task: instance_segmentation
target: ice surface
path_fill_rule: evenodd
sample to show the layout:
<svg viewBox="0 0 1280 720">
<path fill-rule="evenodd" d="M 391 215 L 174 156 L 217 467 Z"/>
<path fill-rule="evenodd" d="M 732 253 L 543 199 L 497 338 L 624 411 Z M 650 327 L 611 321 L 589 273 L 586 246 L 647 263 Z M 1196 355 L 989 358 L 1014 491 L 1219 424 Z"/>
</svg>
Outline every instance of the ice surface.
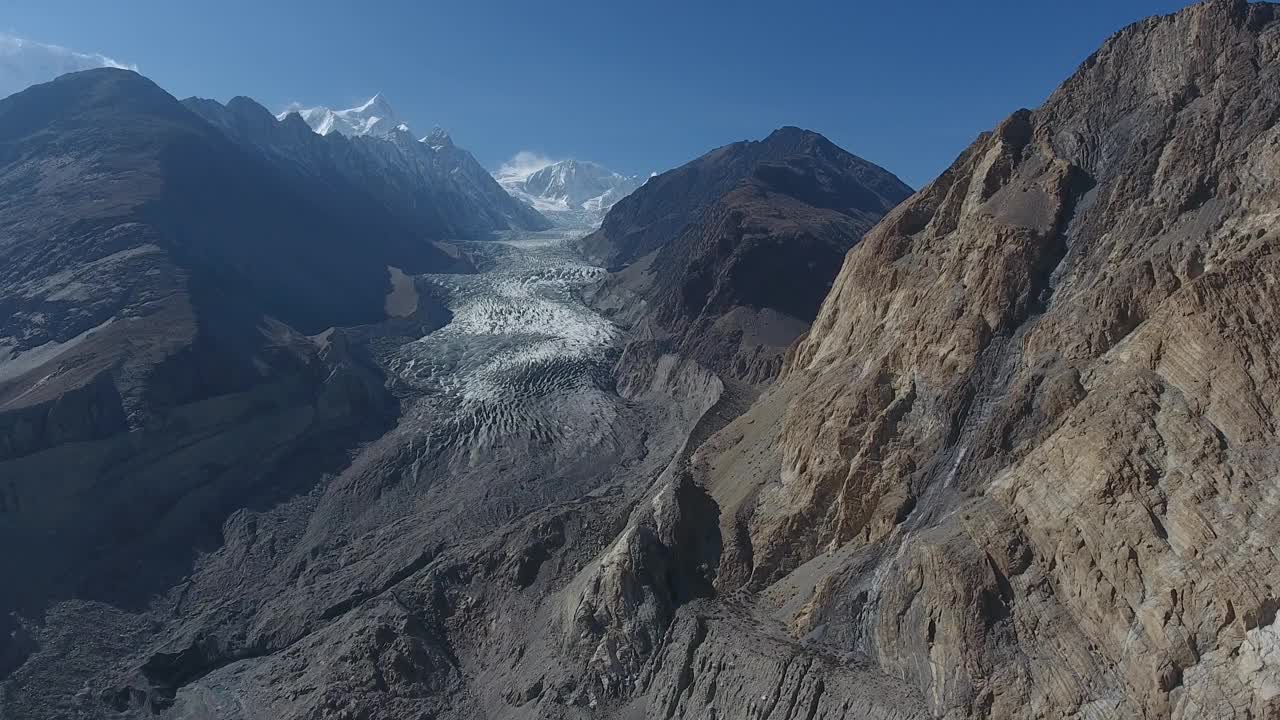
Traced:
<svg viewBox="0 0 1280 720">
<path fill-rule="evenodd" d="M 513 436 L 548 442 L 590 438 L 593 424 L 608 421 L 617 399 L 610 386 L 610 354 L 619 335 L 616 327 L 580 302 L 579 291 L 600 278 L 604 271 L 581 260 L 569 244 L 577 233 L 551 231 L 503 241 L 460 244 L 480 263 L 483 271 L 472 275 L 424 275 L 419 281 L 454 313 L 450 324 L 398 349 L 389 362 L 399 377 L 423 396 L 415 408 L 431 442 L 447 445 L 493 445 Z"/>
</svg>

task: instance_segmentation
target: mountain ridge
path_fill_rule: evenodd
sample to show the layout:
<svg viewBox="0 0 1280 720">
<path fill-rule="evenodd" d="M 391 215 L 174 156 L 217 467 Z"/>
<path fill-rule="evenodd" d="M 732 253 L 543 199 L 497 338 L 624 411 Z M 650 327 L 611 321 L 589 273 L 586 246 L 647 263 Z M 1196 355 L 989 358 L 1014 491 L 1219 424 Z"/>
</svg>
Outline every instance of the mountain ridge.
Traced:
<svg viewBox="0 0 1280 720">
<path fill-rule="evenodd" d="M 361 122 L 375 122 L 361 132 L 318 132 L 300 113 L 290 111 L 274 117 L 264 107 L 245 97 L 234 98 L 225 106 L 215 101 L 190 98 L 183 103 L 242 144 L 291 173 L 300 169 L 324 181 L 331 191 L 350 196 L 368 196 L 394 214 L 419 225 L 427 239 L 485 239 L 496 233 L 517 230 L 540 230 L 552 227 L 548 220 L 533 209 L 511 198 L 466 150 L 453 144 L 446 134 L 432 134 L 420 141 L 413 138 L 405 125 L 377 131 L 382 106 L 387 106 L 379 95 L 356 110 L 369 111 Z M 347 186 L 339 190 L 332 185 L 341 178 Z"/>
</svg>

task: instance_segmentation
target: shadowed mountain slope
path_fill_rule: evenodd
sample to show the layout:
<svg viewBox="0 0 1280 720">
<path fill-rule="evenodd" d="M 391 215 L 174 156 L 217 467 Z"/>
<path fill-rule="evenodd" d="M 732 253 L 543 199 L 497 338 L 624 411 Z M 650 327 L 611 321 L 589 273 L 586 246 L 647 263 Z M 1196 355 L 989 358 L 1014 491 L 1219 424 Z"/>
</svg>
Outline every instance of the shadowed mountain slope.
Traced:
<svg viewBox="0 0 1280 720">
<path fill-rule="evenodd" d="M 466 239 L 489 239 L 493 233 L 514 230 L 544 230 L 552 224 L 535 210 L 511 197 L 467 151 L 457 146 L 442 131 L 422 140 L 415 139 L 407 128 L 393 128 L 375 135 L 350 137 L 338 132 L 319 135 L 296 113 L 287 113 L 279 120 L 251 99 L 238 96 L 225 104 L 193 97 L 182 102 L 187 108 L 209 121 L 245 150 L 281 171 L 319 203 L 342 205 L 363 204 L 365 216 L 379 214 L 398 219 L 423 237 L 439 240 Z"/>
<path fill-rule="evenodd" d="M 340 332 L 310 337 L 334 326 L 382 321 L 392 266 L 414 272 L 465 267 L 385 213 L 371 213 L 356 202 L 328 203 L 242 149 L 148 80 L 130 71 L 106 69 L 73 74 L 0 100 L 0 479 L 0 534 L 6 547 L 29 548 L 0 559 L 7 581 L 0 592 L 0 609 L 35 611 L 50 599 L 72 594 L 131 603 L 175 580 L 197 545 L 214 543 L 225 515 L 248 502 L 295 490 L 288 481 L 381 424 L 391 409 L 379 376 L 348 350 Z"/>
</svg>

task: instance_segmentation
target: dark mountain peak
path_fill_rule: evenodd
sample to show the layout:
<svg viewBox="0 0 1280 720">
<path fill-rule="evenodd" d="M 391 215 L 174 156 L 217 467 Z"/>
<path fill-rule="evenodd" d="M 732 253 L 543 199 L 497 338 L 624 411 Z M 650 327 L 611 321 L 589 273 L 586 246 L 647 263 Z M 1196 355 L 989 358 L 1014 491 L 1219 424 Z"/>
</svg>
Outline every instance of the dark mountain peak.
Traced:
<svg viewBox="0 0 1280 720">
<path fill-rule="evenodd" d="M 792 136 L 805 136 L 809 135 L 813 136 L 822 137 L 819 133 L 808 129 L 790 125 L 784 125 L 774 130 L 767 136 L 766 141 L 774 138 Z"/>
<path fill-rule="evenodd" d="M 86 99 L 92 98 L 95 93 L 122 93 L 140 96 L 147 93 L 169 95 L 148 78 L 133 70 L 120 68 L 102 67 L 64 74 L 47 83 L 33 86 L 27 90 L 38 90 L 47 92 L 76 90 L 84 94 Z"/>
<path fill-rule="evenodd" d="M 235 96 L 224 107 L 215 101 L 202 101 L 198 102 L 182 101 L 185 106 L 209 120 L 211 114 L 223 122 L 214 123 L 225 126 L 234 124 L 244 132 L 269 133 L 273 131 L 278 122 L 269 110 L 250 98 L 243 96 Z"/>
<path fill-rule="evenodd" d="M 679 168 L 656 177 L 612 209 L 600 230 L 582 241 L 586 249 L 610 266 L 630 265 L 611 277 L 602 296 L 602 307 L 616 307 L 625 321 L 645 328 L 639 335 L 669 336 L 681 352 L 728 376 L 752 382 L 766 381 L 780 369 L 783 350 L 813 318 L 848 249 L 888 211 L 912 192 L 890 173 L 843 150 L 815 132 L 788 125 L 759 140 L 725 145 Z"/>
<path fill-rule="evenodd" d="M 246 96 L 234 96 L 227 104 L 227 108 L 238 115 L 246 117 L 252 117 L 261 119 L 265 117 L 274 120 L 274 115 L 266 108 L 256 101 Z"/>
<path fill-rule="evenodd" d="M 33 95 L 58 97 L 69 104 L 63 109 L 70 112 L 98 109 L 122 109 L 137 112 L 152 112 L 160 108 L 172 108 L 175 99 L 152 81 L 133 70 L 113 68 L 98 68 L 63 75 L 51 82 L 29 88 L 21 94 L 29 93 Z"/>
<path fill-rule="evenodd" d="M 883 214 L 888 209 L 873 188 L 864 186 L 859 177 L 812 155 L 801 154 L 774 161 L 763 161 L 756 166 L 746 183 L 790 197 L 812 206 L 836 211 L 850 216 L 863 212 Z"/>
<path fill-rule="evenodd" d="M 125 126 L 130 122 L 129 118 L 147 117 L 153 122 L 160 119 L 186 121 L 185 112 L 174 98 L 150 80 L 130 69 L 100 68 L 66 74 L 48 83 L 33 86 L 0 101 L 0 142 L 21 137 L 37 129 L 52 127 L 68 128 L 74 126 L 96 127 L 106 133 Z"/>
<path fill-rule="evenodd" d="M 704 210 L 742 182 L 758 174 L 758 168 L 765 163 L 785 163 L 796 156 L 807 156 L 823 164 L 831 175 L 848 175 L 849 181 L 844 187 L 860 186 L 858 206 L 870 211 L 884 213 L 910 194 L 912 190 L 891 173 L 842 149 L 818 133 L 793 126 L 784 126 L 760 141 L 743 141 L 720 147 L 680 167 L 651 178 L 641 189 L 620 201 L 613 207 L 599 230 L 583 240 L 583 246 L 589 256 L 610 267 L 628 264 L 674 238 Z"/>
<path fill-rule="evenodd" d="M 301 133 L 314 134 L 311 128 L 298 112 L 292 111 L 285 114 L 284 118 L 280 122 L 293 133 Z"/>
<path fill-rule="evenodd" d="M 827 138 L 818 132 L 794 126 L 783 126 L 771 132 L 761 143 L 767 144 L 797 146 L 801 145 L 822 143 L 831 144 Z"/>
<path fill-rule="evenodd" d="M 449 133 L 443 128 L 439 126 L 435 126 L 427 136 L 422 141 L 433 147 L 453 147 L 453 141 Z"/>
<path fill-rule="evenodd" d="M 787 155 L 818 155 L 845 156 L 854 159 L 860 159 L 837 145 L 818 132 L 793 126 L 782 126 L 757 144 L 766 147 L 765 151 L 772 159 Z"/>
<path fill-rule="evenodd" d="M 181 101 L 184 106 L 228 135 L 232 140 L 258 147 L 268 146 L 282 142 L 292 145 L 299 141 L 308 142 L 315 136 L 309 125 L 295 112 L 288 113 L 278 119 L 265 107 L 256 101 L 245 96 L 236 96 L 224 105 L 216 100 L 193 97 Z M 343 140 L 342 136 L 335 133 L 332 137 L 336 140 Z M 301 160 L 294 156 L 293 161 Z"/>
</svg>

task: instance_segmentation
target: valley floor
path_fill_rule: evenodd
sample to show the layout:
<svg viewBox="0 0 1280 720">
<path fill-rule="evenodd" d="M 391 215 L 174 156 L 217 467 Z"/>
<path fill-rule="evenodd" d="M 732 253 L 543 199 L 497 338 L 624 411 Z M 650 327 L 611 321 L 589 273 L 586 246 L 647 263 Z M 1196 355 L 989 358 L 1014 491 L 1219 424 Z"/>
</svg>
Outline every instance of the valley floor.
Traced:
<svg viewBox="0 0 1280 720">
<path fill-rule="evenodd" d="M 416 717 L 426 710 L 461 717 L 502 716 L 513 709 L 505 673 L 520 677 L 558 662 L 556 625 L 562 595 L 616 535 L 634 506 L 679 450 L 701 414 L 720 393 L 711 377 L 676 367 L 651 387 L 618 392 L 613 373 L 622 352 L 623 332 L 584 303 L 580 293 L 604 273 L 581 259 L 573 245 L 580 232 L 560 230 L 452 245 L 480 271 L 474 274 L 407 276 L 394 271 L 387 323 L 329 331 L 315 340 L 359 347 L 384 371 L 401 411 L 388 431 L 350 446 L 341 460 L 288 476 L 296 492 L 279 502 L 248 502 L 226 519 L 220 542 L 199 555 L 185 577 L 138 608 L 85 599 L 60 601 L 20 631 L 31 656 L 0 685 L 0 716 L 105 718 L 116 713 L 195 718 L 305 717 L 347 708 L 361 717 Z M 407 316 L 442 312 L 448 322 L 426 335 L 413 335 Z M 571 688 L 547 689 L 572 705 Z M 509 667 L 513 653 L 527 660 Z"/>
</svg>

